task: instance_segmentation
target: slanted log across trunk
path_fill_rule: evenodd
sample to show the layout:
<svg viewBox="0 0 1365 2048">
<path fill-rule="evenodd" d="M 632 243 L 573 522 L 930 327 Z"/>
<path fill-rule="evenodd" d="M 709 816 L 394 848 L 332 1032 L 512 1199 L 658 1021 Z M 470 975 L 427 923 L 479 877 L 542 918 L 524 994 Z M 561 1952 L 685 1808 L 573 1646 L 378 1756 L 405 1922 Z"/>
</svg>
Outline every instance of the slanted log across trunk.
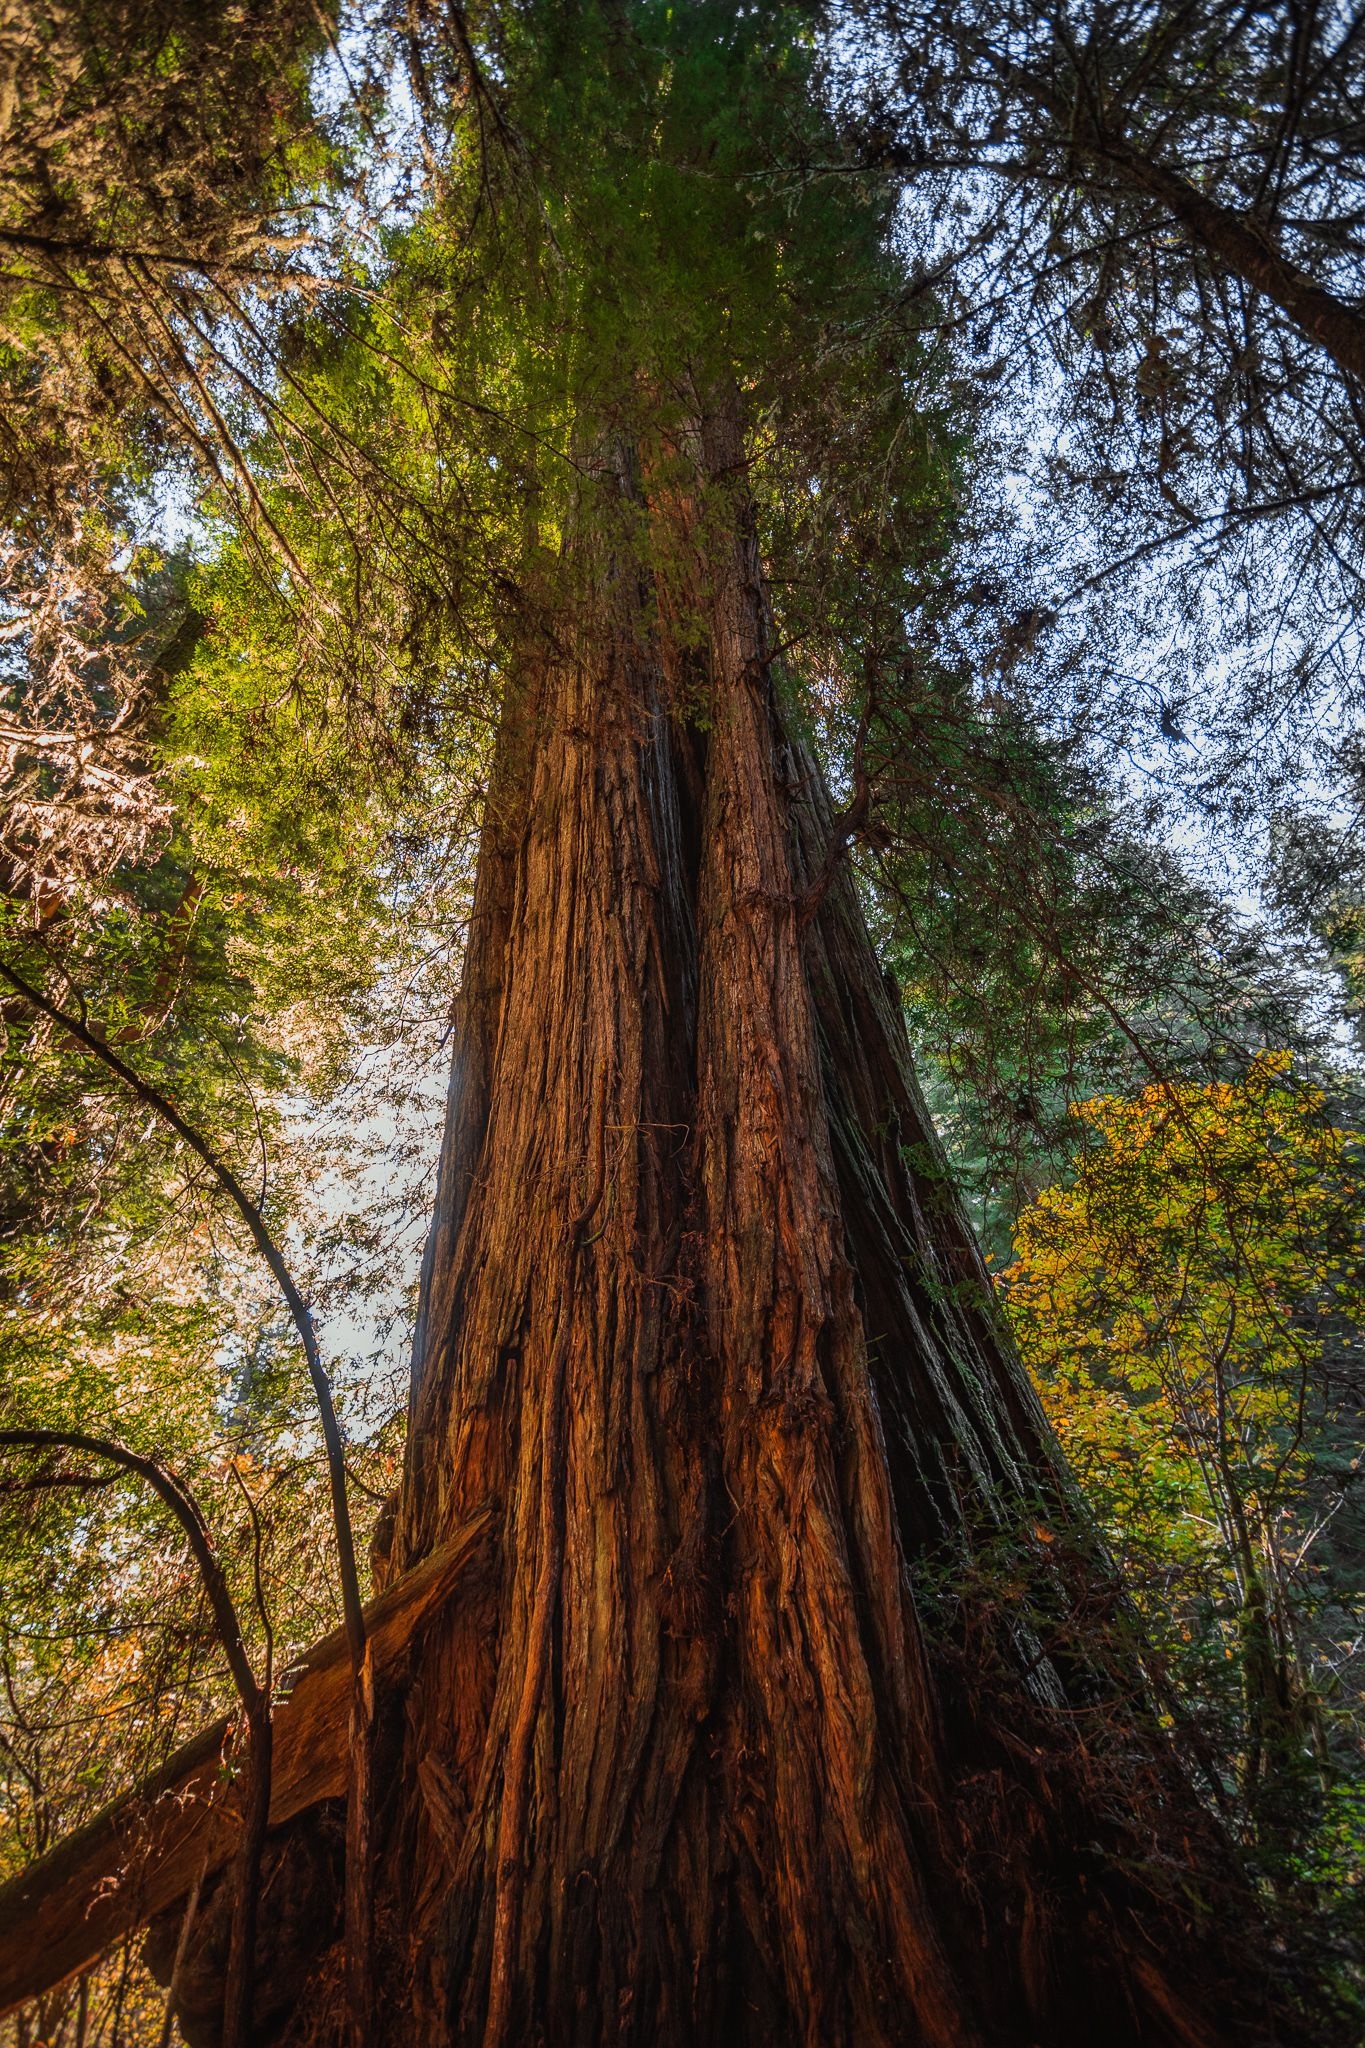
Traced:
<svg viewBox="0 0 1365 2048">
<path fill-rule="evenodd" d="M 0 1888 L 0 2017 L 61 1985 L 162 1913 L 175 1908 L 198 1883 L 211 1878 L 233 1855 L 242 1835 L 241 1780 L 230 1777 L 234 1724 L 225 1716 L 180 1747 L 155 1774 Z M 352 1683 L 345 1630 L 338 1629 L 309 1650 L 294 1666 L 275 1706 L 270 1821 L 275 1829 L 346 1790 L 346 1726 Z M 492 1517 L 486 1509 L 365 1608 L 366 1626 L 380 1680 L 393 1690 L 398 1669 L 413 1650 L 427 1615 L 458 1597 L 469 1598 L 487 1563 Z"/>
<path fill-rule="evenodd" d="M 818 767 L 785 734 L 735 408 L 698 421 L 700 524 L 670 505 L 700 564 L 692 599 L 704 631 L 680 638 L 626 544 L 579 542 L 580 601 L 527 657 L 505 720 L 478 879 L 435 1220 L 426 1264 L 396 1562 L 409 1567 L 487 1500 L 500 1512 L 500 1579 L 433 1628 L 402 1700 L 398 1757 L 377 1823 L 382 2038 L 396 2042 L 947 2044 L 1211 2043 L 1275 2038 L 1248 1984 L 1233 1992 L 1187 1877 L 1230 1889 L 1209 1910 L 1243 1912 L 1247 1900 L 1122 1676 L 1062 1617 L 1046 1647 L 971 1557 L 1042 1518 L 1083 1548 L 1083 1531 L 1037 1405 L 994 1320 L 982 1265 L 950 1190 L 849 877 L 813 894 L 833 825 Z M 928 1564 L 958 1577 L 954 1628 L 927 1636 L 911 1589 Z M 615 490 L 631 501 L 633 462 L 617 457 Z"/>
</svg>

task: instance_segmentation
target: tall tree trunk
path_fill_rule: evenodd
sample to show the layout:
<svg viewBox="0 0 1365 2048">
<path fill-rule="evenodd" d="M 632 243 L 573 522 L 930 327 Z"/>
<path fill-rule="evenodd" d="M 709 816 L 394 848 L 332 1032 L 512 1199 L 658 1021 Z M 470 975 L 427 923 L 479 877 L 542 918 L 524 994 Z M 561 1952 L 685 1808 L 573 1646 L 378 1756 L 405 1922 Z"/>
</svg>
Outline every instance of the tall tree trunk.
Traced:
<svg viewBox="0 0 1365 2048">
<path fill-rule="evenodd" d="M 449 1608 L 425 1630 L 403 1696 L 380 1702 L 379 2024 L 392 2042 L 750 2044 L 1203 2043 L 1273 2037 L 1194 1945 L 1202 1930 L 1139 1873 L 1145 1857 L 1231 1884 L 1215 1837 L 1076 1625 L 1042 1641 L 998 1583 L 1018 1576 L 1020 1518 L 1067 1551 L 1080 1529 L 1039 1409 L 995 1322 L 982 1265 L 952 1194 L 850 879 L 813 893 L 833 825 L 819 768 L 786 734 L 774 688 L 771 631 L 735 409 L 723 406 L 698 426 L 700 509 L 669 510 L 694 561 L 696 635 L 675 634 L 627 544 L 635 485 L 619 462 L 620 541 L 577 544 L 583 602 L 535 640 L 507 709 L 485 827 L 414 1372 L 410 1446 L 393 1562 L 410 1566 L 488 1503 L 501 1515 L 502 1575 L 487 1599 Z M 926 1634 L 911 1591 L 916 1570 L 954 1571 L 951 1624 Z M 1040 1580 L 1066 1605 L 1040 1538 Z"/>
</svg>

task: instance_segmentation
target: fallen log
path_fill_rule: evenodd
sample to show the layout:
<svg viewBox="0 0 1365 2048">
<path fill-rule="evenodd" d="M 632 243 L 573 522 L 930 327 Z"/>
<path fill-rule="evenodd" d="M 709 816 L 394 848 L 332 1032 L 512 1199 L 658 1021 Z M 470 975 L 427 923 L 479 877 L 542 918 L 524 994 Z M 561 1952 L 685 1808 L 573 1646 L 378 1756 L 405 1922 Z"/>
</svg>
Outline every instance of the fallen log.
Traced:
<svg viewBox="0 0 1365 2048">
<path fill-rule="evenodd" d="M 183 1745 L 162 1768 L 0 1889 L 0 2017 L 85 1970 L 124 1938 L 188 1893 L 198 1878 L 220 1867 L 231 1854 L 239 1834 L 238 1787 L 223 1769 L 233 1721 L 224 1716 Z M 277 1826 L 318 1801 L 345 1793 L 351 1667 L 345 1631 L 340 1628 L 312 1647 L 292 1669 L 288 1695 L 276 1706 L 270 1825 Z M 393 1669 L 423 1618 L 486 1566 L 494 1515 L 476 1516 L 455 1539 L 388 1587 L 364 1609 L 378 1686 Z"/>
</svg>

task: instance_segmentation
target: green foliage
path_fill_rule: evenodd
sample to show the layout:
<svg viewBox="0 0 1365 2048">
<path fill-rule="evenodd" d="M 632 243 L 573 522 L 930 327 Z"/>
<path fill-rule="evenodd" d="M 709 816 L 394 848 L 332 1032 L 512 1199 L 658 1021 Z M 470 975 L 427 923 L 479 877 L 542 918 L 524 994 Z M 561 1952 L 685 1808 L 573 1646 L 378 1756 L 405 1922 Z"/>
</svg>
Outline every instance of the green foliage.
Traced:
<svg viewBox="0 0 1365 2048">
<path fill-rule="evenodd" d="M 403 1311 L 384 1270 L 394 1255 L 394 1219 L 337 1207 L 327 1176 L 391 1175 L 401 1209 L 409 1169 L 392 1157 L 412 1119 L 413 1055 L 442 1017 L 453 933 L 465 902 L 465 854 L 428 781 L 385 779 L 342 722 L 330 722 L 288 688 L 283 655 L 232 551 L 193 578 L 195 646 L 161 686 L 157 776 L 174 818 L 157 857 L 68 885 L 39 919 L 24 896 L 4 902 L 0 946 L 8 962 L 91 1023 L 265 1198 L 266 1213 L 324 1319 L 357 1481 L 360 1535 L 394 1474 L 396 1387 L 338 1347 L 384 1343 L 374 1317 Z M 255 1612 L 250 1493 L 261 1525 L 270 1616 L 280 1656 L 325 1632 L 336 1619 L 330 1519 L 312 1402 L 294 1338 L 271 1284 L 195 1160 L 113 1077 L 15 1000 L 6 1000 L 0 1092 L 0 1323 L 6 1424 L 110 1431 L 164 1459 L 192 1484 L 220 1538 L 242 1612 Z M 129 1481 L 93 1487 L 82 1460 L 62 1460 L 63 1484 L 43 1461 L 6 1456 L 0 1515 L 6 1672 L 16 1713 L 6 1732 L 12 1786 L 0 1856 L 8 1868 L 78 1821 L 227 1700 L 224 1670 L 177 1530 Z M 445 932 L 432 961 L 433 919 Z"/>
<path fill-rule="evenodd" d="M 1360 1879 L 1362 1673 L 1359 1662 L 1360 1460 L 1353 1436 L 1365 1311 L 1365 1144 L 1330 1121 L 1322 1093 L 1296 1078 L 1288 1055 L 1265 1055 L 1237 1083 L 1158 1083 L 1134 1098 L 1105 1097 L 1076 1107 L 1083 1134 L 1071 1181 L 1045 1188 L 1017 1222 L 1014 1262 L 1001 1277 L 1008 1315 L 1066 1453 L 1110 1539 L 1159 1661 L 1238 1802 L 1262 1863 L 1278 1884 L 1349 1913 Z"/>
<path fill-rule="evenodd" d="M 939 544 L 951 447 L 913 310 L 888 252 L 889 190 L 877 176 L 813 177 L 806 166 L 817 151 L 838 151 L 813 89 L 815 56 L 803 9 L 633 7 L 627 34 L 610 7 L 496 9 L 481 24 L 494 111 L 455 130 L 430 205 L 387 234 L 380 290 L 297 308 L 288 321 L 268 438 L 253 452 L 265 501 L 255 535 L 286 569 L 278 585 L 310 664 L 329 666 L 346 701 L 380 708 L 379 726 L 447 718 L 453 705 L 487 721 L 496 707 L 499 669 L 550 612 L 561 613 L 586 555 L 563 538 L 614 521 L 614 537 L 679 603 L 695 562 L 671 524 L 620 504 L 614 480 L 622 451 L 648 475 L 653 501 L 696 490 L 695 416 L 737 386 L 754 429 L 754 470 L 793 678 L 828 690 L 858 672 L 870 601 L 902 645 L 909 581 Z"/>
<path fill-rule="evenodd" d="M 231 427 L 250 385 L 248 347 L 223 335 L 242 299 L 271 297 L 298 241 L 299 212 L 338 179 L 343 155 L 309 106 L 309 61 L 320 45 L 327 10 L 312 6 L 104 0 L 78 5 L 10 10 L 1 28 L 0 301 L 0 762 L 14 798 L 0 822 L 0 876 L 8 888 L 58 886 L 69 871 L 89 874 L 145 852 L 164 823 L 142 739 L 163 637 L 157 605 L 147 611 L 153 497 L 206 471 L 220 482 L 246 479 L 232 461 Z"/>
<path fill-rule="evenodd" d="M 875 903 L 882 952 L 899 985 L 926 1089 L 984 1244 L 995 1258 L 1006 1257 L 1016 1216 L 1051 1178 L 1068 1173 L 1078 1134 L 1070 1105 L 1099 1092 L 1139 1089 L 1154 1074 L 1203 1078 L 1239 1075 L 1265 1048 L 1291 1044 L 1326 1071 L 1309 982 L 1267 940 L 1192 879 L 1184 863 L 1140 835 L 1081 748 L 1047 738 L 1011 693 L 970 685 L 926 660 L 909 684 L 880 690 L 864 749 L 872 822 L 858 857 Z"/>
<path fill-rule="evenodd" d="M 1340 747 L 1335 765 L 1345 786 L 1345 803 L 1330 806 L 1315 792 L 1315 799 L 1284 807 L 1274 821 L 1272 844 L 1273 901 L 1283 915 L 1313 933 L 1342 982 L 1347 1015 L 1353 1020 L 1358 1040 L 1365 1036 L 1365 859 L 1362 855 L 1359 824 L 1365 799 L 1365 749 L 1357 736 Z"/>
</svg>

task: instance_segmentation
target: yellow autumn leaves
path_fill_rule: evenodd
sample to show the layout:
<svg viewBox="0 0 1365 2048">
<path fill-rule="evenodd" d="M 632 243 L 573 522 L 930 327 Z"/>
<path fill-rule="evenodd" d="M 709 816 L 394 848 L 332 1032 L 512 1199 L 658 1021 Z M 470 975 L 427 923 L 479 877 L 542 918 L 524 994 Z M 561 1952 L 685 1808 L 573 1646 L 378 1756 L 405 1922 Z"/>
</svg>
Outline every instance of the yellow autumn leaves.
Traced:
<svg viewBox="0 0 1365 2048">
<path fill-rule="evenodd" d="M 1313 1642 L 1323 1610 L 1341 1605 L 1315 1582 L 1336 1518 L 1355 1501 L 1354 1370 L 1365 1303 L 1365 1143 L 1332 1120 L 1322 1091 L 1296 1075 L 1289 1053 L 1260 1055 L 1241 1078 L 1209 1084 L 1158 1083 L 1134 1098 L 1100 1097 L 1073 1109 L 1083 1134 L 1072 1182 L 1046 1189 L 1018 1220 L 1014 1262 L 1000 1278 L 1008 1314 L 1056 1431 L 1125 1565 L 1147 1620 L 1177 1660 L 1188 1643 L 1237 1670 L 1242 1766 L 1267 1771 L 1267 1714 L 1301 1747 L 1320 1731 L 1323 1662 Z"/>
</svg>

